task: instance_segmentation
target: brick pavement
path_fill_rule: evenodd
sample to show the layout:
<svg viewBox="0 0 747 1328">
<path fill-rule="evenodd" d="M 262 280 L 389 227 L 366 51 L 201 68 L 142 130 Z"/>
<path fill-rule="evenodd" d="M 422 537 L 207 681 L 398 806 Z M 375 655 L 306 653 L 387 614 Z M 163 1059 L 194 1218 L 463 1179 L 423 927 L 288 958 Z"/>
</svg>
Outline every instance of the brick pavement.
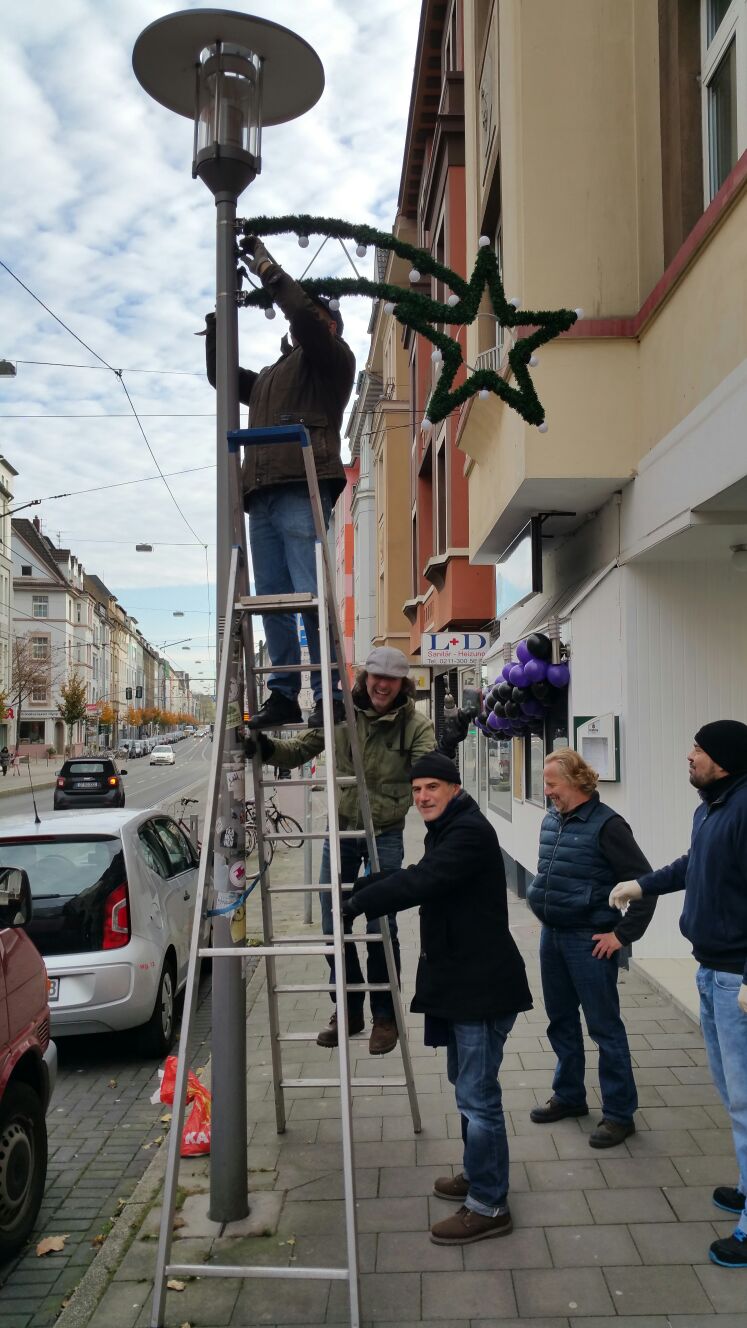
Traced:
<svg viewBox="0 0 747 1328">
<path fill-rule="evenodd" d="M 613 1152 L 598 1154 L 587 1147 L 598 1100 L 594 1048 L 588 1044 L 591 1117 L 539 1127 L 528 1121 L 529 1107 L 548 1098 L 554 1059 L 546 1037 L 537 960 L 538 929 L 520 900 L 510 902 L 511 924 L 527 960 L 536 1009 L 519 1016 L 507 1046 L 501 1077 L 511 1153 L 511 1206 L 515 1229 L 509 1237 L 454 1250 L 430 1244 L 428 1226 L 454 1209 L 431 1194 L 434 1177 L 460 1167 L 461 1145 L 452 1091 L 446 1080 L 443 1052 L 422 1047 L 422 1019 L 407 1016 L 423 1121 L 423 1134 L 414 1137 L 403 1088 L 354 1089 L 354 1115 L 364 1324 L 403 1328 L 429 1321 L 445 1328 L 519 1328 L 704 1328 L 746 1328 L 747 1275 L 708 1263 L 708 1243 L 734 1226 L 710 1204 L 713 1185 L 733 1182 L 735 1167 L 727 1118 L 711 1084 L 700 1033 L 690 1020 L 636 972 L 622 976 L 620 990 L 641 1095 L 636 1134 Z M 340 1168 L 340 1107 L 335 1089 L 288 1089 L 288 1130 L 275 1134 L 264 974 L 259 969 L 251 984 L 247 1030 L 250 1191 L 272 1190 L 280 1207 L 277 1229 L 261 1236 L 198 1234 L 193 1207 L 207 1186 L 207 1164 L 193 1164 L 182 1180 L 188 1195 L 173 1257 L 201 1261 L 334 1265 L 344 1263 L 344 1223 Z M 194 1280 L 168 1297 L 166 1324 L 210 1328 L 347 1322 L 346 1285 L 335 1281 Z M 64 1327 L 148 1328 L 158 1214 L 153 1211 L 125 1255 L 91 1318 L 65 1314 Z M 282 996 L 282 1024 L 288 1031 L 316 1030 L 329 1016 L 326 995 Z M 301 1042 L 285 1068 L 289 1075 L 334 1073 L 336 1053 Z M 402 915 L 404 994 L 409 1004 L 415 967 L 416 913 Z M 300 931 L 301 897 L 278 896 L 278 931 Z M 352 1040 L 353 1074 L 374 1073 L 363 1036 Z M 322 960 L 295 961 L 292 980 L 318 980 Z M 408 861 L 416 858 L 423 831 L 413 815 L 408 823 Z M 385 1077 L 401 1071 L 396 1053 L 375 1063 Z M 249 924 L 258 931 L 256 903 Z"/>
</svg>

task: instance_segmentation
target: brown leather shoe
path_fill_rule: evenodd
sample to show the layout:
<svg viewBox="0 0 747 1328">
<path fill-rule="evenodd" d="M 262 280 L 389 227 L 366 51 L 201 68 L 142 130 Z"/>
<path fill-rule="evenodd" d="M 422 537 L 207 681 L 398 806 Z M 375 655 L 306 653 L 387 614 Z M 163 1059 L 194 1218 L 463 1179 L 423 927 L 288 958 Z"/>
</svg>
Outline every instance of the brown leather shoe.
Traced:
<svg viewBox="0 0 747 1328">
<path fill-rule="evenodd" d="M 434 1194 L 444 1199 L 462 1202 L 467 1197 L 469 1190 L 469 1183 L 462 1173 L 455 1177 L 440 1177 L 435 1180 L 433 1190 Z"/>
<path fill-rule="evenodd" d="M 617 1146 L 634 1133 L 636 1128 L 633 1121 L 623 1123 L 611 1121 L 603 1118 L 596 1129 L 589 1135 L 589 1145 L 594 1148 L 603 1149 Z"/>
<path fill-rule="evenodd" d="M 395 1021 L 375 1018 L 369 1041 L 369 1054 L 374 1055 L 381 1055 L 389 1053 L 396 1047 L 398 1040 L 398 1033 Z"/>
<path fill-rule="evenodd" d="M 464 1245 L 485 1239 L 509 1234 L 513 1228 L 510 1212 L 491 1218 L 474 1212 L 463 1205 L 453 1216 L 434 1225 L 431 1229 L 430 1239 L 434 1243 L 444 1245 Z"/>
<path fill-rule="evenodd" d="M 333 1014 L 327 1027 L 319 1032 L 317 1039 L 317 1044 L 324 1047 L 332 1048 L 338 1046 L 338 1030 L 336 1013 Z M 365 1023 L 363 1014 L 348 1014 L 348 1031 L 350 1037 L 364 1031 Z"/>
<path fill-rule="evenodd" d="M 565 1103 L 553 1094 L 544 1106 L 538 1106 L 531 1109 L 529 1118 L 535 1123 L 549 1123 L 569 1117 L 581 1117 L 590 1114 L 587 1104 L 580 1104 L 576 1105 Z"/>
</svg>

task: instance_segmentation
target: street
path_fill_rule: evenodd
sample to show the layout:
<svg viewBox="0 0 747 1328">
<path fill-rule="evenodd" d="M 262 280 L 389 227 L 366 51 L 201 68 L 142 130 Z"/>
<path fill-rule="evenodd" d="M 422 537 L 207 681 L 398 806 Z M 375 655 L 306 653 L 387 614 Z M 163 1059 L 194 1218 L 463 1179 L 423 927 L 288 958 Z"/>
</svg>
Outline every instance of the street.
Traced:
<svg viewBox="0 0 747 1328">
<path fill-rule="evenodd" d="M 0 1328 L 41 1328 L 54 1323 L 66 1297 L 81 1278 L 117 1216 L 120 1200 L 129 1195 L 152 1159 L 165 1130 L 160 1118 L 171 1109 L 149 1101 L 156 1088 L 159 1062 L 140 1058 L 135 1033 L 116 1037 L 104 1036 L 57 1039 L 59 1066 L 56 1088 L 48 1111 L 49 1164 L 45 1197 L 29 1247 L 0 1270 Z M 213 744 L 206 740 L 188 739 L 175 746 L 175 767 L 149 767 L 148 758 L 119 763 L 127 769 L 126 794 L 128 807 L 168 806 L 184 791 L 203 803 Z M 190 1055 L 193 1066 L 202 1066 L 209 1055 L 211 981 L 209 973 L 202 979 Z M 34 815 L 30 791 L 26 791 L 0 801 L 0 826 L 11 816 Z M 50 1234 L 67 1236 L 64 1251 L 47 1261 L 36 1256 L 37 1241 Z M 35 793 L 40 816 L 61 817 L 52 810 L 52 787 Z"/>
</svg>

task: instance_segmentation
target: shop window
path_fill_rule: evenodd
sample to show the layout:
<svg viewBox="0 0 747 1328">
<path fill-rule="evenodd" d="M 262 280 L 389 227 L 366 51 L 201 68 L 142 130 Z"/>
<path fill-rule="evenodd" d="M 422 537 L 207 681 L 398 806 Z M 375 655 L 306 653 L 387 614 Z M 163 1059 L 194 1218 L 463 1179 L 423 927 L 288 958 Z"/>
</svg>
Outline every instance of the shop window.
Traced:
<svg viewBox="0 0 747 1328">
<path fill-rule="evenodd" d="M 37 744 L 43 744 L 45 740 L 45 724 L 43 721 L 21 720 L 19 727 L 19 732 L 18 739 L 20 743 Z"/>
<path fill-rule="evenodd" d="M 487 758 L 488 768 L 488 807 L 510 821 L 512 814 L 512 793 L 511 786 L 512 764 L 512 742 L 508 740 L 495 741 L 491 739 L 487 741 L 488 754 Z"/>
<path fill-rule="evenodd" d="M 525 800 L 541 807 L 545 805 L 545 798 L 543 788 L 543 772 L 545 752 L 545 744 L 544 735 L 532 733 L 524 741 L 525 765 Z"/>
</svg>

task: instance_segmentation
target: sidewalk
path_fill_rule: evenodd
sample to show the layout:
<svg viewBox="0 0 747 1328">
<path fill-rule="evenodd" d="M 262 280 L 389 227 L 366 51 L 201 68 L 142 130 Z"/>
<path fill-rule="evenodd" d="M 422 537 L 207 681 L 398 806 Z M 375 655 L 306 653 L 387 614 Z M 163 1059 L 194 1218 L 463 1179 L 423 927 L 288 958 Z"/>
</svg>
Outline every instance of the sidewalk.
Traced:
<svg viewBox="0 0 747 1328">
<path fill-rule="evenodd" d="M 538 928 L 522 901 L 511 900 L 511 924 L 527 961 L 536 1008 L 519 1016 L 508 1043 L 501 1074 L 511 1157 L 512 1235 L 455 1250 L 432 1245 L 428 1226 L 454 1209 L 431 1194 L 435 1177 L 461 1168 L 460 1126 L 442 1052 L 422 1047 L 422 1017 L 407 1016 L 424 1130 L 414 1137 L 405 1089 L 354 1089 L 354 1113 L 363 1323 L 388 1328 L 437 1323 L 442 1328 L 519 1328 L 704 1328 L 746 1328 L 747 1274 L 709 1263 L 708 1244 L 735 1226 L 710 1203 L 714 1185 L 734 1183 L 735 1164 L 727 1118 L 711 1083 L 699 1029 L 637 973 L 622 974 L 620 989 L 641 1098 L 636 1135 L 608 1154 L 591 1151 L 586 1138 L 598 1118 L 594 1050 L 589 1043 L 590 1117 L 540 1127 L 527 1119 L 531 1106 L 548 1098 L 554 1058 L 546 1038 L 537 960 Z M 207 1221 L 208 1162 L 182 1162 L 173 1260 L 330 1266 L 345 1263 L 338 1091 L 331 1089 L 287 1089 L 288 1128 L 282 1137 L 275 1130 L 264 970 L 261 963 L 249 985 L 247 1026 L 250 1219 L 225 1233 Z M 58 1324 L 58 1328 L 148 1328 L 158 1217 L 157 1200 L 166 1159 L 162 1148 Z M 348 1323 L 346 1282 L 196 1279 L 168 1295 L 166 1324 L 196 1327 Z M 281 996 L 281 1022 L 288 1031 L 314 1030 L 328 1021 L 329 1003 L 324 993 Z M 337 1055 L 309 1041 L 288 1054 L 287 1075 L 335 1075 Z M 400 915 L 405 1005 L 411 1001 L 417 953 L 417 911 Z M 353 1075 L 400 1075 L 398 1052 L 372 1062 L 363 1036 L 351 1040 Z M 275 896 L 277 932 L 302 932 L 302 896 Z M 322 959 L 279 961 L 279 980 L 318 981 Z M 273 879 L 298 879 L 300 852 L 277 855 Z M 413 812 L 407 826 L 407 862 L 418 858 L 423 828 Z M 258 904 L 253 902 L 248 931 L 259 934 Z M 315 900 L 312 934 L 318 934 L 319 907 Z"/>
</svg>

